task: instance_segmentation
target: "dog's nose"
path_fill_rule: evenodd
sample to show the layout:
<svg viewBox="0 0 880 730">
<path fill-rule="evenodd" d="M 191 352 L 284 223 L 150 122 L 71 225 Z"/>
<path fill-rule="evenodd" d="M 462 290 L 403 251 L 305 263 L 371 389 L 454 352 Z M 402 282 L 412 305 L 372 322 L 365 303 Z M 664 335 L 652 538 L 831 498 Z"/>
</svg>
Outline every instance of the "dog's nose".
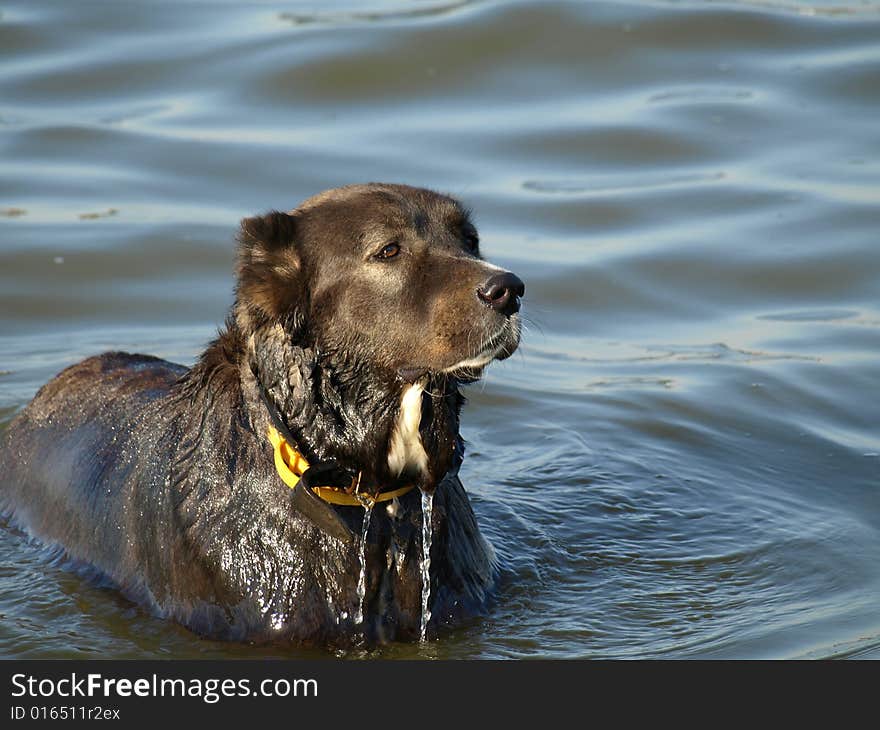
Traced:
<svg viewBox="0 0 880 730">
<path fill-rule="evenodd" d="M 477 289 L 477 296 L 489 306 L 507 316 L 511 315 L 520 310 L 520 297 L 524 296 L 525 286 L 521 279 L 511 272 L 501 272 L 493 275 Z"/>
</svg>

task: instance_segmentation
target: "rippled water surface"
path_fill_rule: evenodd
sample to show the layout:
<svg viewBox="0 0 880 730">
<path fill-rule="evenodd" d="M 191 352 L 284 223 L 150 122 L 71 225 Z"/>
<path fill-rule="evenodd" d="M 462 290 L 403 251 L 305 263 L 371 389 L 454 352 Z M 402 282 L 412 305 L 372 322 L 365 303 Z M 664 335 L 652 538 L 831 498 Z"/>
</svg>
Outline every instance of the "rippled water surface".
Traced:
<svg viewBox="0 0 880 730">
<path fill-rule="evenodd" d="M 424 645 L 392 645 L 367 655 L 441 657 L 880 657 L 880 2 L 546 2 L 378 0 L 319 2 L 12 0 L 0 2 L 0 429 L 61 367 L 105 349 L 141 350 L 189 364 L 221 323 L 232 294 L 233 238 L 239 218 L 271 208 L 288 208 L 326 187 L 367 180 L 399 181 L 449 191 L 474 209 L 486 255 L 525 279 L 528 328 L 521 351 L 470 389 L 463 430 L 471 446 L 462 474 L 504 571 L 492 613 Z M 0 529 L 0 657 L 222 657 L 275 655 L 279 651 L 206 642 L 53 565 L 23 534 Z"/>
</svg>

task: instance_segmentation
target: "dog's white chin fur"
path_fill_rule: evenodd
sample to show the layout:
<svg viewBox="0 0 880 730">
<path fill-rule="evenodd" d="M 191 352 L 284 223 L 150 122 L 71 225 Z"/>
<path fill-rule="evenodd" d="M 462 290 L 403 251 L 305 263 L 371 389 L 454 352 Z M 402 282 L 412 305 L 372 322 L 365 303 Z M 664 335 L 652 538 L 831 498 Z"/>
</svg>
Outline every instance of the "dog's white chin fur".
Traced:
<svg viewBox="0 0 880 730">
<path fill-rule="evenodd" d="M 478 374 L 491 362 L 500 356 L 505 349 L 504 336 L 506 327 L 514 327 L 518 341 L 520 324 L 515 314 L 509 324 L 491 338 L 492 345 L 478 354 L 454 364 L 440 371 L 446 374 L 453 374 L 461 372 Z"/>
<path fill-rule="evenodd" d="M 495 357 L 497 352 L 483 354 L 461 361 L 441 371 L 448 374 L 457 372 L 463 370 L 479 370 L 485 368 Z"/>
</svg>

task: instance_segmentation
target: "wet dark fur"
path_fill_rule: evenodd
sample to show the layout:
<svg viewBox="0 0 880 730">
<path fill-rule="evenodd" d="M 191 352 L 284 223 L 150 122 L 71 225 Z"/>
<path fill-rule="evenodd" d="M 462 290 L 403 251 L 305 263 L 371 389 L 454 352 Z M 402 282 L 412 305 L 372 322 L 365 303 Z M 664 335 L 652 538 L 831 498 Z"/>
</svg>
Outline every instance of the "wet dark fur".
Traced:
<svg viewBox="0 0 880 730">
<path fill-rule="evenodd" d="M 519 326 L 477 308 L 472 291 L 487 275 L 467 213 L 452 198 L 402 186 L 373 185 L 344 188 L 317 196 L 290 214 L 274 213 L 242 222 L 236 301 L 225 328 L 192 369 L 144 355 L 105 353 L 68 368 L 42 388 L 1 437 L 0 448 L 0 507 L 12 523 L 108 577 L 129 597 L 205 636 L 239 640 L 344 643 L 364 633 L 369 640 L 413 639 L 418 636 L 421 613 L 421 510 L 419 489 L 402 498 L 396 516 L 380 505 L 373 511 L 367 544 L 366 620 L 357 627 L 358 544 L 335 540 L 292 507 L 291 490 L 278 479 L 266 434 L 270 418 L 259 394 L 258 379 L 311 464 L 335 463 L 342 474 L 360 474 L 364 487 L 379 490 L 414 481 L 434 496 L 431 578 L 432 627 L 484 608 L 495 570 L 456 470 L 461 380 L 479 376 L 479 369 L 443 373 L 493 327 L 505 334 L 499 358 L 515 349 Z M 419 431 L 428 459 L 425 472 L 394 474 L 388 468 L 389 441 L 406 386 L 419 377 L 425 382 Z M 372 254 L 391 235 L 410 259 L 383 261 Z M 358 534 L 365 511 L 359 507 L 336 507 L 337 514 Z"/>
</svg>

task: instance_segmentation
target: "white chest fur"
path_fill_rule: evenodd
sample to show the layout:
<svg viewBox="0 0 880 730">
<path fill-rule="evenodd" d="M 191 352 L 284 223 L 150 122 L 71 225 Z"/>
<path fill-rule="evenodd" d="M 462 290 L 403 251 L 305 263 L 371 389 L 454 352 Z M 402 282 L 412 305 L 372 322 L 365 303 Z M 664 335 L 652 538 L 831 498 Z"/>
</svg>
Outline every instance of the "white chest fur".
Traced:
<svg viewBox="0 0 880 730">
<path fill-rule="evenodd" d="M 401 407 L 389 442 L 388 463 L 390 471 L 395 475 L 399 475 L 405 471 L 418 472 L 424 472 L 427 467 L 427 456 L 422 443 L 419 431 L 421 416 L 421 398 L 425 383 L 415 383 L 404 390 L 401 400 Z"/>
</svg>

